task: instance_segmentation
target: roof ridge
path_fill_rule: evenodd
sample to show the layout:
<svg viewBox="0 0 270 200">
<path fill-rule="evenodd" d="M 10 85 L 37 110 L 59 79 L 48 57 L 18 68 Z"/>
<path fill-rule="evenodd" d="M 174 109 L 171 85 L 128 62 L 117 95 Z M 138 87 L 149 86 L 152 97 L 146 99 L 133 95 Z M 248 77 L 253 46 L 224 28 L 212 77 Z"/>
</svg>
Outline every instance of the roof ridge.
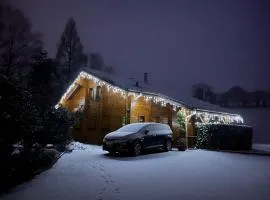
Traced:
<svg viewBox="0 0 270 200">
<path fill-rule="evenodd" d="M 232 115 L 237 116 L 237 114 L 229 113 L 221 111 L 204 109 L 202 108 L 198 108 L 201 106 L 195 106 L 188 103 L 184 101 L 179 100 L 169 96 L 162 93 L 158 92 L 147 91 L 142 88 L 140 89 L 135 89 L 124 86 L 110 79 L 98 74 L 93 71 L 81 70 L 75 79 L 63 95 L 55 107 L 57 108 L 66 97 L 69 92 L 71 91 L 78 79 L 82 77 L 86 77 L 91 79 L 95 82 L 101 82 L 98 84 L 102 85 L 106 85 L 106 84 L 113 88 L 114 87 L 118 90 L 122 90 L 122 92 L 139 93 L 138 97 L 139 96 L 141 95 L 153 97 L 152 96 L 159 98 L 160 99 L 155 99 L 157 103 L 158 102 L 163 102 L 163 104 L 167 104 L 167 103 L 171 104 L 174 108 L 180 107 L 184 107 L 188 108 L 192 110 L 196 110 L 204 112 L 209 112 L 223 114 Z M 218 107 L 222 108 L 222 107 L 215 105 L 213 106 Z M 206 102 L 202 101 L 205 104 L 209 102 Z"/>
</svg>

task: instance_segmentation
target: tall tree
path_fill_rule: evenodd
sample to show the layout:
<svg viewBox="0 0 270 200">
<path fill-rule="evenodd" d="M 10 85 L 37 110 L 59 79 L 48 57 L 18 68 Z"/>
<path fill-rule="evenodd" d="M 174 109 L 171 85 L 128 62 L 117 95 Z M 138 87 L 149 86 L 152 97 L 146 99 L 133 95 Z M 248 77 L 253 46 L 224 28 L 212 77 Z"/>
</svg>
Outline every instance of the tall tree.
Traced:
<svg viewBox="0 0 270 200">
<path fill-rule="evenodd" d="M 68 81 L 70 80 L 73 74 L 73 73 L 77 72 L 80 68 L 85 66 L 87 58 L 87 57 L 83 52 L 83 46 L 80 40 L 80 38 L 77 31 L 76 24 L 75 20 L 72 18 L 70 18 L 67 23 L 58 45 L 58 49 L 57 53 L 56 58 L 59 63 L 61 68 L 60 73 L 61 71 L 66 77 Z"/>
<path fill-rule="evenodd" d="M 202 83 L 197 83 L 192 86 L 192 96 L 196 98 L 201 100 L 206 101 L 213 103 L 214 99 L 214 93 L 212 87 L 206 84 Z"/>
<path fill-rule="evenodd" d="M 249 95 L 249 93 L 245 90 L 239 86 L 234 86 L 228 90 L 225 94 L 228 102 L 228 106 L 243 106 L 245 107 L 248 101 Z"/>
<path fill-rule="evenodd" d="M 56 100 L 56 96 L 55 91 L 56 93 L 57 88 L 56 84 L 58 75 L 56 69 L 57 64 L 56 63 L 53 59 L 48 58 L 47 53 L 48 52 L 44 51 L 39 54 L 40 55 L 35 56 L 35 62 L 32 66 L 32 69 L 28 76 L 28 88 L 31 90 L 32 94 L 32 99 L 36 106 L 37 105 L 41 112 L 42 113 L 43 113 L 48 110 L 53 104 Z"/>
<path fill-rule="evenodd" d="M 104 68 L 104 72 L 108 73 L 109 74 L 114 74 L 115 73 L 115 69 L 111 66 L 107 66 Z"/>
<path fill-rule="evenodd" d="M 90 68 L 95 70 L 102 71 L 104 67 L 104 62 L 102 57 L 100 53 L 91 53 L 90 56 Z"/>
<path fill-rule="evenodd" d="M 40 34 L 33 32 L 29 22 L 21 11 L 10 6 L 0 6 L 0 60 L 0 69 L 3 74 L 9 77 L 15 75 L 26 74 L 30 68 L 33 59 L 32 58 L 33 56 L 41 51 L 43 45 L 42 43 Z"/>
</svg>

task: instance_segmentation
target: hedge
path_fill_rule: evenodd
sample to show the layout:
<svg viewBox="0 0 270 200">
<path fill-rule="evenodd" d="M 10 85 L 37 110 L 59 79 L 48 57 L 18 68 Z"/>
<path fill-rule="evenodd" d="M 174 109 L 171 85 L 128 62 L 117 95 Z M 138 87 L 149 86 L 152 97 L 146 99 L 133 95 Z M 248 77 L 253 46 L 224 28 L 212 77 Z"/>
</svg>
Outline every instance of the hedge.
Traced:
<svg viewBox="0 0 270 200">
<path fill-rule="evenodd" d="M 196 147 L 202 149 L 209 149 L 232 150 L 251 150 L 252 148 L 252 143 L 253 131 L 252 127 L 244 125 L 236 125 L 216 124 L 197 124 L 196 126 L 197 138 Z"/>
</svg>

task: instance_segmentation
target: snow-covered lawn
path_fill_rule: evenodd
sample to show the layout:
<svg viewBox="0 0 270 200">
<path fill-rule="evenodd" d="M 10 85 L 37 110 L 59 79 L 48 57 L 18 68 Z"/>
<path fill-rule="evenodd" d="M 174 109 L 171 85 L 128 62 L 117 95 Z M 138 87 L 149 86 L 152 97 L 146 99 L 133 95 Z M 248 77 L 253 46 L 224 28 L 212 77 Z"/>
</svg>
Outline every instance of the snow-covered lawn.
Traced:
<svg viewBox="0 0 270 200">
<path fill-rule="evenodd" d="M 270 144 L 253 144 L 253 148 L 252 146 L 253 149 L 267 152 L 270 152 Z"/>
<path fill-rule="evenodd" d="M 80 145 L 77 149 L 75 144 L 73 153 L 63 155 L 55 165 L 49 170 L 36 177 L 31 181 L 23 184 L 13 189 L 10 193 L 0 198 L 4 200 L 11 200 L 15 199 L 26 200 L 76 200 L 104 200 L 108 199 L 117 200 L 128 200 L 132 199 L 147 200 L 157 200 L 161 199 L 176 200 L 256 200 L 254 199 L 266 200 L 270 200 L 270 157 L 216 152 L 199 150 L 191 150 L 183 152 L 176 151 L 172 151 L 168 153 L 160 153 L 144 155 L 137 157 L 111 157 L 101 150 L 101 146 L 85 145 Z"/>
</svg>

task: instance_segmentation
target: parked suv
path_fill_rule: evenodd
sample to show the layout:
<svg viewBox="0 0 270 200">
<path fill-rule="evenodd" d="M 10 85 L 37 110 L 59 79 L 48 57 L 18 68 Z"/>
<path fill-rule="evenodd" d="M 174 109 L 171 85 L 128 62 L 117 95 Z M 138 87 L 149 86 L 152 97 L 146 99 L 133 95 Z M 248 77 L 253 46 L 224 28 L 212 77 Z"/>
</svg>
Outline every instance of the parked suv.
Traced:
<svg viewBox="0 0 270 200">
<path fill-rule="evenodd" d="M 170 151 L 172 147 L 172 130 L 168 125 L 159 123 L 132 123 L 134 124 L 129 124 L 122 127 L 117 130 L 106 135 L 103 140 L 103 149 L 111 153 L 112 154 L 116 152 L 127 152 L 131 153 L 135 156 L 141 154 L 143 150 L 150 149 L 155 149 L 162 148 L 166 151 Z"/>
</svg>

